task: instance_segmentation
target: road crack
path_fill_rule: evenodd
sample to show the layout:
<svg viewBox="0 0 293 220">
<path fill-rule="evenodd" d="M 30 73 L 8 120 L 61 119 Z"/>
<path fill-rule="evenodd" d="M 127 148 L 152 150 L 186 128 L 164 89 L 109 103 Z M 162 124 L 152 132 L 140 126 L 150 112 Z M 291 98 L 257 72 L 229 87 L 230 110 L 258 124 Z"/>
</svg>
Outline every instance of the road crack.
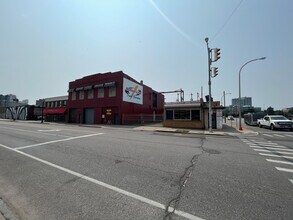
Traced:
<svg viewBox="0 0 293 220">
<path fill-rule="evenodd" d="M 192 174 L 196 164 L 198 161 L 199 157 L 205 153 L 205 149 L 203 148 L 204 142 L 204 138 L 200 138 L 200 145 L 201 146 L 197 147 L 201 149 L 201 153 L 199 154 L 194 155 L 190 161 L 190 165 L 185 168 L 183 175 L 182 174 L 178 182 L 179 184 L 179 188 L 178 192 L 175 197 L 171 198 L 167 204 L 165 210 L 165 214 L 163 218 L 163 220 L 171 220 L 175 212 L 178 208 L 179 207 L 180 199 L 184 190 L 186 186 L 188 181 L 190 178 Z"/>
</svg>

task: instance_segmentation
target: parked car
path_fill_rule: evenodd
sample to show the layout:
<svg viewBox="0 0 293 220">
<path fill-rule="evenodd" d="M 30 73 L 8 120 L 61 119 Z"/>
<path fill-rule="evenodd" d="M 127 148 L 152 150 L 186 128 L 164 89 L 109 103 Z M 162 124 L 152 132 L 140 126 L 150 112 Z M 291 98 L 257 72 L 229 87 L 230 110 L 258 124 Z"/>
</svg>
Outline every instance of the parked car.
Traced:
<svg viewBox="0 0 293 220">
<path fill-rule="evenodd" d="M 260 128 L 262 127 L 266 127 L 272 129 L 270 130 L 281 129 L 288 129 L 292 131 L 293 131 L 293 122 L 285 117 L 281 115 L 266 115 L 263 119 L 259 119 L 258 122 L 257 122 Z"/>
<path fill-rule="evenodd" d="M 233 116 L 229 116 L 228 115 L 227 120 L 234 120 L 234 117 Z"/>
</svg>

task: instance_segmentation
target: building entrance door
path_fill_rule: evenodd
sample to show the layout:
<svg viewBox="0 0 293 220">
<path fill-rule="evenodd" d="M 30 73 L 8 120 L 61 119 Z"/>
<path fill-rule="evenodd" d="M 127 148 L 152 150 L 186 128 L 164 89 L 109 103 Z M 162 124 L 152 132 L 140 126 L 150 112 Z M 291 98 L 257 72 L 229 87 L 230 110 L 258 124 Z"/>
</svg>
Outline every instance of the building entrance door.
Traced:
<svg viewBox="0 0 293 220">
<path fill-rule="evenodd" d="M 85 124 L 94 124 L 94 109 L 92 108 L 85 108 L 84 113 L 85 118 L 84 121 Z"/>
</svg>

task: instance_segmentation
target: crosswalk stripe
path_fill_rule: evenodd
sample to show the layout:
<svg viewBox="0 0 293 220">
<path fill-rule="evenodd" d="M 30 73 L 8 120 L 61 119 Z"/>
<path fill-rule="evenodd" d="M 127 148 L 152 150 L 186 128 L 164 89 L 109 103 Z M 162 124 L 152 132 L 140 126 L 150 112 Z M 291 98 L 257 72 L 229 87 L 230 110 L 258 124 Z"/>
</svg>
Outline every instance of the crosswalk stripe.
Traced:
<svg viewBox="0 0 293 220">
<path fill-rule="evenodd" d="M 262 152 L 275 153 L 286 154 L 293 155 L 293 152 L 290 152 L 280 151 L 281 149 L 277 151 L 273 151 L 262 149 L 254 149 L 255 151 Z"/>
<path fill-rule="evenodd" d="M 273 145 L 277 145 L 277 143 L 269 142 L 262 142 L 254 141 L 254 143 L 259 144 L 264 144 Z"/>
<path fill-rule="evenodd" d="M 291 152 L 292 151 L 293 153 L 293 149 L 284 148 L 280 148 L 268 147 L 252 146 L 249 147 L 254 148 L 260 149 L 271 150 L 284 151 L 288 151 Z"/>
<path fill-rule="evenodd" d="M 293 183 L 293 179 L 289 179 L 290 182 Z"/>
<path fill-rule="evenodd" d="M 286 135 L 286 136 L 293 137 L 293 135 L 287 134 Z"/>
<path fill-rule="evenodd" d="M 278 145 L 264 144 L 259 144 L 259 146 L 270 147 L 283 147 L 285 146 Z"/>
<path fill-rule="evenodd" d="M 273 152 L 268 150 L 262 149 L 254 149 L 255 151 L 262 152 L 269 152 L 267 153 Z"/>
<path fill-rule="evenodd" d="M 284 146 L 267 146 L 253 145 L 248 145 L 251 147 L 264 148 L 273 149 L 277 148 L 277 149 L 281 148 L 282 149 L 286 149 L 286 147 Z"/>
<path fill-rule="evenodd" d="M 293 169 L 282 168 L 280 167 L 275 167 L 276 169 L 280 171 L 289 172 L 293 173 Z"/>
<path fill-rule="evenodd" d="M 264 136 L 273 137 L 273 135 L 265 134 L 263 134 Z"/>
<path fill-rule="evenodd" d="M 293 159 L 293 157 L 291 156 L 280 155 L 272 154 L 259 153 L 259 155 L 272 157 L 276 157 L 289 159 Z"/>
<path fill-rule="evenodd" d="M 275 160 L 269 159 L 265 159 L 269 162 L 278 163 L 290 165 L 293 165 L 293 163 L 292 162 L 284 161 Z"/>
<path fill-rule="evenodd" d="M 275 134 L 274 135 L 274 136 L 281 137 L 283 138 L 284 136 L 283 135 Z"/>
</svg>

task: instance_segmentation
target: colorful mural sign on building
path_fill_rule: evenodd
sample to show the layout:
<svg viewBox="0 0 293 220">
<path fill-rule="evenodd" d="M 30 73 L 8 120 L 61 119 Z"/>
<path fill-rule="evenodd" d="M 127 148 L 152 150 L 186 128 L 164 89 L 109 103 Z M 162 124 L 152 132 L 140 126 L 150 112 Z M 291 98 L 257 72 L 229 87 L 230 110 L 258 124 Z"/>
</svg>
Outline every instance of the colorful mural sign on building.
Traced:
<svg viewBox="0 0 293 220">
<path fill-rule="evenodd" d="M 140 85 L 136 83 L 125 78 L 123 78 L 123 101 L 138 104 L 143 104 L 143 86 Z"/>
</svg>

